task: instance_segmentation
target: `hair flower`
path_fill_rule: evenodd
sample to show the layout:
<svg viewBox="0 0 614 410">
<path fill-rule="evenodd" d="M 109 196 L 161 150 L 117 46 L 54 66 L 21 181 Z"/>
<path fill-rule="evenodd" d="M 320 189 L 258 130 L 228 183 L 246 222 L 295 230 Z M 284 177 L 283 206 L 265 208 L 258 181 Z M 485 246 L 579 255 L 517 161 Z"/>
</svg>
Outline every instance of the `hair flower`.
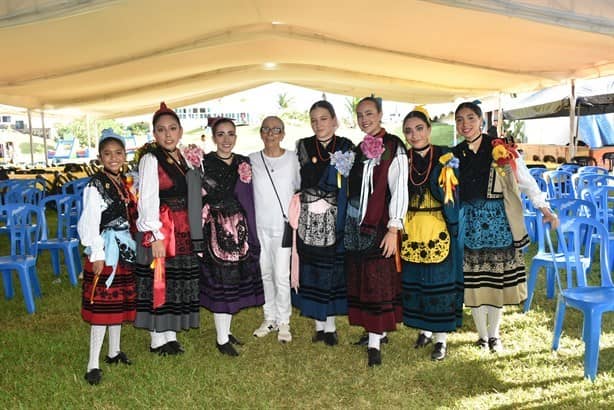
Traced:
<svg viewBox="0 0 614 410">
<path fill-rule="evenodd" d="M 244 161 L 245 162 L 241 162 L 238 166 L 238 172 L 240 180 L 244 183 L 250 183 L 252 178 L 252 172 L 250 164 L 248 162 Z"/>
<path fill-rule="evenodd" d="M 361 150 L 365 156 L 369 159 L 375 159 L 376 164 L 380 164 L 379 163 L 381 156 L 385 151 L 385 147 L 383 143 L 383 138 L 369 135 L 366 135 L 360 145 Z"/>
<path fill-rule="evenodd" d="M 204 155 L 204 151 L 200 147 L 195 144 L 190 144 L 185 147 L 181 147 L 180 150 L 188 165 L 192 169 L 201 167 L 202 162 Z"/>
</svg>

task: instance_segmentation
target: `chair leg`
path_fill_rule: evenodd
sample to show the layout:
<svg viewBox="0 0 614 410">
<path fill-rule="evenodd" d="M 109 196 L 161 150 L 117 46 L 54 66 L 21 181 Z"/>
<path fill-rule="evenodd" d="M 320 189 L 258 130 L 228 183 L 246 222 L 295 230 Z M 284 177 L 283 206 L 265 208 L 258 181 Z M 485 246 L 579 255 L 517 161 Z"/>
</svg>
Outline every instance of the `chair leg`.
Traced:
<svg viewBox="0 0 614 410">
<path fill-rule="evenodd" d="M 524 304 L 524 312 L 527 312 L 530 308 L 534 294 L 537 277 L 538 273 L 539 273 L 540 265 L 534 262 L 531 267 L 528 278 L 527 283 L 527 298 Z"/>
<path fill-rule="evenodd" d="M 27 312 L 31 314 L 35 312 L 35 307 L 33 294 L 32 287 L 30 281 L 30 277 L 29 273 L 25 267 L 21 267 L 17 269 L 19 278 L 20 279 L 22 291 L 26 307 Z"/>
<path fill-rule="evenodd" d="M 553 336 L 552 349 L 556 351 L 559 347 L 560 336 L 561 336 L 564 319 L 566 307 L 563 296 L 559 295 L 557 299 L 557 306 L 555 314 L 554 323 L 554 332 Z"/>
<path fill-rule="evenodd" d="M 31 266 L 29 269 L 28 273 L 30 278 L 30 282 L 32 287 L 33 293 L 34 296 L 40 298 L 42 295 L 39 280 L 37 274 L 36 266 Z"/>
<path fill-rule="evenodd" d="M 77 276 L 75 262 L 71 248 L 64 248 L 64 259 L 66 266 L 69 278 L 71 285 L 76 286 L 77 284 Z"/>
<path fill-rule="evenodd" d="M 12 271 L 10 270 L 3 270 L 2 273 L 3 279 L 3 283 L 5 295 L 5 297 L 8 301 L 14 297 L 14 290 L 12 280 Z"/>
<path fill-rule="evenodd" d="M 599 311 L 590 310 L 585 312 L 584 313 L 584 329 L 585 347 L 584 370 L 584 376 L 590 378 L 593 382 L 596 377 L 598 367 L 599 351 L 599 342 L 601 330 L 601 312 Z"/>
<path fill-rule="evenodd" d="M 57 249 L 49 249 L 49 250 L 51 254 L 52 265 L 55 276 L 59 276 L 61 272 L 60 267 L 60 259 L 59 250 Z"/>
<path fill-rule="evenodd" d="M 555 275 L 554 268 L 552 267 L 547 267 L 546 270 L 546 295 L 547 299 L 553 299 L 554 295 L 555 283 Z"/>
</svg>

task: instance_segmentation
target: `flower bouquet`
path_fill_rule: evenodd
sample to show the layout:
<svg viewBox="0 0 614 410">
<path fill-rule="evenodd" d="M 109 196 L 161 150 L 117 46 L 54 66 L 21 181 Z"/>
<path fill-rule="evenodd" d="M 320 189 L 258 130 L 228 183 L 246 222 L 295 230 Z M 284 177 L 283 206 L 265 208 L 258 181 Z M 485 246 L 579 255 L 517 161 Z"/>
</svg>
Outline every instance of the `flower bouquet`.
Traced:
<svg viewBox="0 0 614 410">
<path fill-rule="evenodd" d="M 341 177 L 348 177 L 352 168 L 355 158 L 355 152 L 351 151 L 344 152 L 339 150 L 331 154 L 331 165 L 335 166 L 337 170 L 337 180 L 338 188 L 341 188 Z"/>
<path fill-rule="evenodd" d="M 517 167 L 516 160 L 519 156 L 514 144 L 507 144 L 503 139 L 496 139 L 492 141 L 493 150 L 492 148 L 493 164 L 501 176 L 505 176 L 505 166 L 509 164 L 515 177 L 518 181 Z"/>
<path fill-rule="evenodd" d="M 444 192 L 444 204 L 454 203 L 454 199 L 457 194 L 456 188 L 458 185 L 458 180 L 453 170 L 459 167 L 459 159 L 457 158 L 450 152 L 441 156 L 439 159 L 440 164 L 443 166 L 437 182 Z"/>
</svg>

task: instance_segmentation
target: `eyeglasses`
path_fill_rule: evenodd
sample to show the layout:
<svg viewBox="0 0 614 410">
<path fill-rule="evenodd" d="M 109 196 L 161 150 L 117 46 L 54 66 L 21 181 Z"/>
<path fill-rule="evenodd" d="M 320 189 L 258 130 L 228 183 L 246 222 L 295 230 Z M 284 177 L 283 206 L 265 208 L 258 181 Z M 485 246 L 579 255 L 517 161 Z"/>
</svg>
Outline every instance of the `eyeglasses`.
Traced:
<svg viewBox="0 0 614 410">
<path fill-rule="evenodd" d="M 274 128 L 268 127 L 261 127 L 260 130 L 261 133 L 267 134 L 271 131 L 274 135 L 278 135 L 282 133 L 283 129 L 278 127 L 272 127 Z"/>
</svg>

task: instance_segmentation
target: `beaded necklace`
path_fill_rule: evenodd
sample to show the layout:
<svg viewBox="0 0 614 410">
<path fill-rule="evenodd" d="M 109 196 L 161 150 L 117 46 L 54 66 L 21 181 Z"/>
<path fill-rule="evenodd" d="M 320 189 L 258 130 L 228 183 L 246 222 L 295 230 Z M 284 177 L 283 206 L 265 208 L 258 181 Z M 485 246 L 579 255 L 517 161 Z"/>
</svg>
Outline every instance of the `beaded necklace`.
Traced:
<svg viewBox="0 0 614 410">
<path fill-rule="evenodd" d="M 329 158 L 323 158 L 321 154 L 319 146 L 320 146 L 320 141 L 317 140 L 317 137 L 314 136 L 315 145 L 316 147 L 317 157 L 318 157 L 320 161 L 326 161 L 330 160 L 330 153 L 328 157 Z M 330 141 L 332 138 L 332 148 L 331 152 L 334 152 L 335 148 L 336 140 L 336 135 L 333 135 L 331 138 L 322 142 Z M 315 155 L 312 159 L 313 164 L 317 162 Z"/>
<path fill-rule="evenodd" d="M 410 150 L 411 154 L 411 159 L 409 177 L 411 183 L 415 186 L 420 186 L 424 184 L 429 178 L 433 163 L 434 151 L 431 146 L 430 152 L 428 153 L 429 157 L 429 162 L 426 170 L 421 173 L 415 167 L 414 150 L 412 149 Z M 419 182 L 415 182 L 412 175 L 414 171 L 418 176 L 425 175 L 423 180 Z"/>
</svg>

